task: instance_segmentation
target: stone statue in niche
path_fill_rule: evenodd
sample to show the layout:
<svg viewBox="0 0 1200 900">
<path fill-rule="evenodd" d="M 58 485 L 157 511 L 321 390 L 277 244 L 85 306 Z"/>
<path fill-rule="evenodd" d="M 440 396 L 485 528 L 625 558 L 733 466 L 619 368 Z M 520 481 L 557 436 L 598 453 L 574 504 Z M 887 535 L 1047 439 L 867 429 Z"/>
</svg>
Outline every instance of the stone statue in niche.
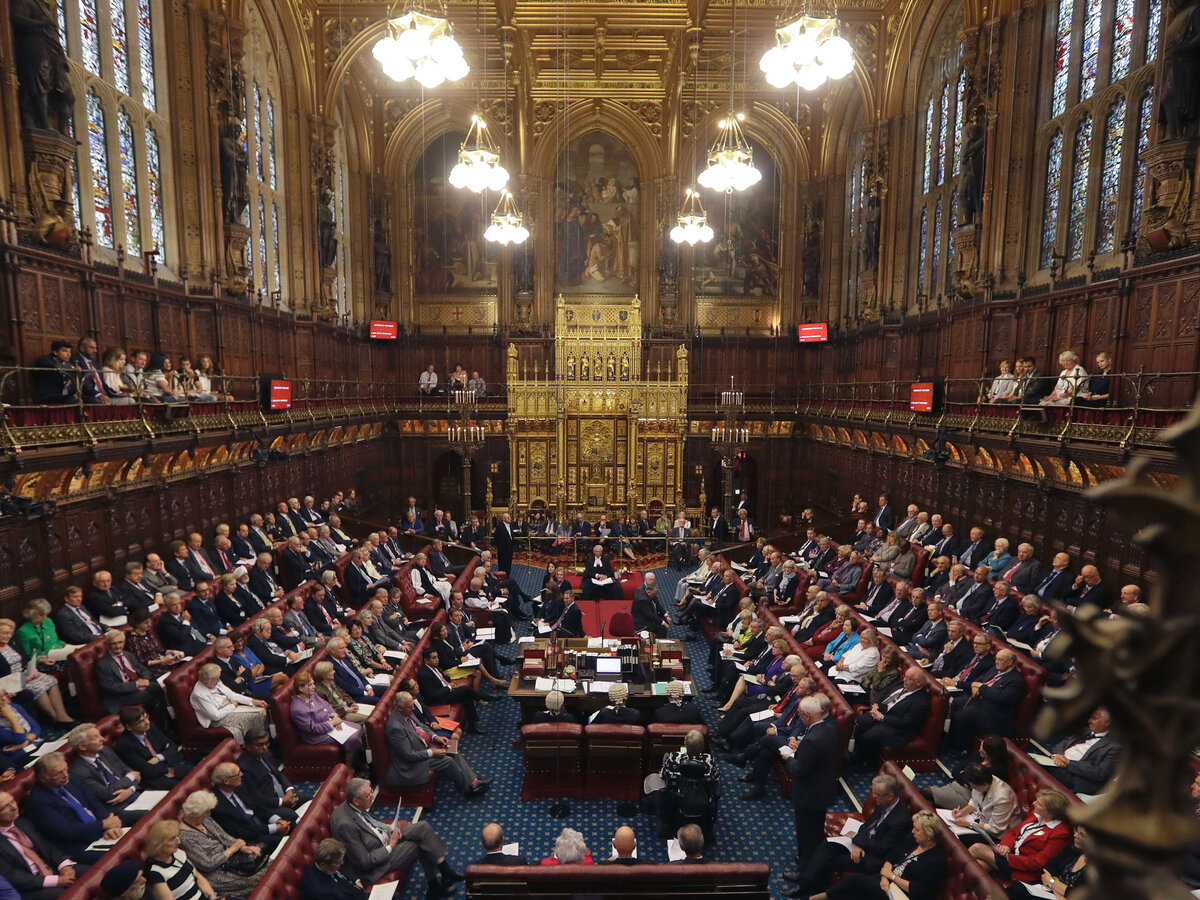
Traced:
<svg viewBox="0 0 1200 900">
<path fill-rule="evenodd" d="M 813 208 L 809 223 L 807 240 L 802 255 L 804 297 L 816 297 L 819 291 L 821 256 L 821 218 L 823 214 L 823 204 L 816 204 Z"/>
<path fill-rule="evenodd" d="M 604 362 L 600 353 L 597 353 L 594 361 L 593 370 L 594 379 L 598 381 L 603 380 L 604 376 Z"/>
<path fill-rule="evenodd" d="M 322 268 L 330 269 L 335 267 L 338 247 L 338 242 L 335 233 L 335 220 L 333 206 L 333 193 L 323 181 L 319 188 L 317 212 L 318 224 L 319 261 Z"/>
<path fill-rule="evenodd" d="M 590 361 L 588 356 L 585 354 L 580 357 L 580 380 L 588 380 L 590 376 Z"/>
<path fill-rule="evenodd" d="M 383 225 L 382 220 L 377 218 L 374 223 L 373 240 L 374 266 L 374 285 L 376 293 L 389 294 L 392 290 L 392 253 Z"/>
<path fill-rule="evenodd" d="M 249 202 L 248 179 L 248 157 L 240 137 L 241 127 L 238 121 L 231 116 L 222 130 L 220 138 L 220 167 L 224 220 L 226 224 L 241 224 Z"/>
<path fill-rule="evenodd" d="M 616 381 L 616 361 L 615 354 L 610 351 L 606 365 L 606 379 L 610 381 Z"/>
<path fill-rule="evenodd" d="M 620 375 L 621 381 L 628 381 L 630 374 L 630 361 L 627 353 L 623 353 L 620 362 Z"/>
<path fill-rule="evenodd" d="M 664 234 L 658 258 L 657 271 L 659 282 L 659 295 L 676 294 L 678 290 L 678 283 L 680 267 L 680 246 L 669 238 L 665 227 Z"/>
<path fill-rule="evenodd" d="M 567 380 L 575 380 L 576 376 L 576 361 L 573 354 L 568 356 L 567 363 Z"/>
<path fill-rule="evenodd" d="M 963 132 L 961 176 L 959 187 L 959 195 L 960 223 L 964 225 L 977 224 L 981 217 L 986 159 L 986 113 L 983 107 L 979 107 L 973 113 Z"/>
<path fill-rule="evenodd" d="M 53 9 L 42 0 L 11 0 L 10 15 L 17 69 L 19 104 L 23 126 L 31 129 L 52 130 L 69 136 L 74 98 L 69 81 L 66 55 L 59 41 L 57 26 Z"/>
<path fill-rule="evenodd" d="M 877 269 L 879 259 L 881 208 L 879 184 L 877 181 L 867 201 L 866 210 L 864 216 L 864 235 L 862 249 L 862 265 L 864 270 L 873 271 Z"/>
<path fill-rule="evenodd" d="M 1164 126 L 1164 138 L 1190 137 L 1200 116 L 1200 0 L 1175 0 L 1171 4 L 1172 13 L 1163 35 L 1162 66 L 1163 80 L 1157 120 Z"/>
</svg>

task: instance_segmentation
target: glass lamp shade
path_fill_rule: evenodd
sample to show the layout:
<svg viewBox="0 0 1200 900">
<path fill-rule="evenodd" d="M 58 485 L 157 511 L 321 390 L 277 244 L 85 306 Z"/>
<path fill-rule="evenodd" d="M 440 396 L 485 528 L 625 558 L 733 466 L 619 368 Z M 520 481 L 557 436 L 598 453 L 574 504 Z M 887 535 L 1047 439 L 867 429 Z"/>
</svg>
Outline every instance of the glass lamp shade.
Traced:
<svg viewBox="0 0 1200 900">
<path fill-rule="evenodd" d="M 398 17 L 388 19 L 385 36 L 376 42 L 371 53 L 380 63 L 385 73 L 396 82 L 415 79 L 426 88 L 435 87 L 446 81 L 458 81 L 470 72 L 460 47 L 453 37 L 451 26 L 446 19 L 430 15 L 410 6 L 407 11 Z"/>
</svg>

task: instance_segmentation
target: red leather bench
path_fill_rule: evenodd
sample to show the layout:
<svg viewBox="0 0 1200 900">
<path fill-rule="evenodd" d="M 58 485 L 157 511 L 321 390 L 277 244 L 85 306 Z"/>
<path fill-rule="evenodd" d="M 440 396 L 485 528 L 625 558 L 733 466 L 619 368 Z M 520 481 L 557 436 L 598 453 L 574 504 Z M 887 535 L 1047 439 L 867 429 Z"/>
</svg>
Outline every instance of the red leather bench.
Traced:
<svg viewBox="0 0 1200 900">
<path fill-rule="evenodd" d="M 577 724 L 555 723 L 542 723 L 521 726 L 521 737 L 524 771 L 520 800 L 527 802 L 534 799 L 560 797 L 583 798 L 585 794 L 582 735 L 583 727 Z"/>
<path fill-rule="evenodd" d="M 639 725 L 585 725 L 586 759 L 585 796 L 591 799 L 606 798 L 620 800 L 637 801 L 641 798 L 644 775 L 646 728 Z"/>
<path fill-rule="evenodd" d="M 320 780 L 331 770 L 341 763 L 344 757 L 343 747 L 339 744 L 308 744 L 300 740 L 293 723 L 290 712 L 290 704 L 295 692 L 294 677 L 272 694 L 268 701 L 271 719 L 281 751 L 281 762 L 289 778 L 297 780 Z M 325 659 L 327 648 L 321 647 L 295 673 L 311 672 L 317 663 Z"/>
<path fill-rule="evenodd" d="M 1005 742 L 1008 751 L 1009 771 L 1008 784 L 1013 788 L 1023 814 L 1028 815 L 1032 810 L 1032 805 L 1038 791 L 1044 789 L 1056 790 L 1064 794 L 1072 805 L 1081 803 L 1079 797 L 1055 780 L 1052 774 L 1032 759 L 1017 743 L 1007 738 Z"/>
<path fill-rule="evenodd" d="M 553 898 L 590 896 L 617 897 L 625 895 L 641 897 L 655 896 L 687 898 L 716 894 L 723 897 L 768 900 L 770 867 L 762 863 L 709 863 L 701 866 L 676 863 L 632 866 L 582 865 L 578 864 L 551 866 L 532 865 L 511 867 L 471 864 L 465 870 L 468 898 L 516 896 Z"/>
<path fill-rule="evenodd" d="M 103 694 L 94 675 L 94 668 L 98 659 L 107 653 L 105 636 L 101 636 L 74 651 L 67 657 L 70 689 L 79 702 L 83 716 L 92 720 L 100 719 L 108 714 L 103 704 Z"/>
<path fill-rule="evenodd" d="M 660 771 L 664 755 L 678 750 L 682 747 L 684 737 L 692 730 L 699 730 L 707 740 L 708 730 L 705 725 L 665 723 L 652 723 L 646 727 L 648 741 L 646 763 L 647 773 Z"/>
</svg>

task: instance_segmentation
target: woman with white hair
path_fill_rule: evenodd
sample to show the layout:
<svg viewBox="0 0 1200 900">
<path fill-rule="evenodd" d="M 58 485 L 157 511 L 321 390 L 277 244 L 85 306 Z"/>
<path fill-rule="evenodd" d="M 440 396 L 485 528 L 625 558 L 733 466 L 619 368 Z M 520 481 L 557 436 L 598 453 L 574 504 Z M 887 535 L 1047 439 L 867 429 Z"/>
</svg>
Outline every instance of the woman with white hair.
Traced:
<svg viewBox="0 0 1200 900">
<path fill-rule="evenodd" d="M 581 833 L 571 828 L 564 828 L 556 839 L 553 855 L 545 858 L 541 861 L 541 865 L 547 866 L 574 864 L 594 865 L 594 860 Z"/>
<path fill-rule="evenodd" d="M 217 893 L 231 899 L 248 897 L 260 879 L 250 872 L 265 865 L 261 846 L 249 845 L 244 839 L 231 837 L 210 815 L 217 803 L 215 795 L 209 791 L 201 790 L 190 793 L 181 806 L 179 824 L 179 842 L 189 861 L 209 882 Z"/>
<path fill-rule="evenodd" d="M 1062 368 L 1054 389 L 1050 395 L 1041 399 L 1040 404 L 1047 405 L 1068 406 L 1077 392 L 1085 389 L 1088 384 L 1088 374 L 1084 368 L 1078 364 L 1078 356 L 1071 350 L 1065 350 L 1059 354 L 1058 360 Z"/>
<path fill-rule="evenodd" d="M 830 671 L 830 677 L 839 680 L 857 682 L 866 674 L 874 669 L 880 658 L 880 652 L 878 648 L 878 634 L 872 627 L 861 631 L 859 643 L 846 652 Z"/>
<path fill-rule="evenodd" d="M 215 726 L 227 728 L 240 744 L 244 744 L 245 732 L 254 727 L 265 728 L 267 724 L 266 701 L 258 699 L 252 699 L 231 690 L 220 681 L 221 668 L 212 662 L 200 667 L 197 682 L 190 696 L 190 702 L 201 725 L 206 728 Z"/>
</svg>

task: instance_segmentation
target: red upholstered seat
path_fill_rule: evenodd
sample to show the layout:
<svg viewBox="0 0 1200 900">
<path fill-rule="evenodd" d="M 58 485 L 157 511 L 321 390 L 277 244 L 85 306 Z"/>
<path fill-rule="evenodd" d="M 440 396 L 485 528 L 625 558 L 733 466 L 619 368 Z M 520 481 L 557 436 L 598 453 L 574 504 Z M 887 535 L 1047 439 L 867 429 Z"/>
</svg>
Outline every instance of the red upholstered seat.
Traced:
<svg viewBox="0 0 1200 900">
<path fill-rule="evenodd" d="M 586 796 L 591 799 L 602 798 L 637 801 L 641 797 L 644 765 L 646 729 L 639 725 L 586 725 L 585 730 L 587 746 Z"/>
<path fill-rule="evenodd" d="M 704 865 L 666 864 L 627 866 L 615 865 L 574 865 L 509 867 L 471 864 L 466 869 L 468 897 L 497 897 L 502 896 L 556 898 L 587 896 L 617 897 L 621 896 L 691 898 L 712 894 L 754 900 L 768 900 L 769 866 L 763 863 L 709 863 Z M 250 900 L 260 900 L 256 893 Z"/>
<path fill-rule="evenodd" d="M 300 780 L 322 780 L 328 772 L 342 762 L 344 757 L 343 747 L 338 744 L 309 744 L 300 740 L 290 714 L 290 705 L 295 692 L 294 677 L 272 694 L 268 701 L 270 708 L 271 718 L 281 750 L 281 761 L 289 778 Z M 326 648 L 322 647 L 308 659 L 297 673 L 305 671 L 311 672 L 312 668 L 326 657 Z"/>
<path fill-rule="evenodd" d="M 191 693 L 198 679 L 199 668 L 213 660 L 212 648 L 207 648 L 172 672 L 165 681 L 164 686 L 168 702 L 173 714 L 174 727 L 182 745 L 194 748 L 208 749 L 231 737 L 230 731 L 222 727 L 205 727 L 201 725 L 190 702 Z"/>
<path fill-rule="evenodd" d="M 108 714 L 103 704 L 102 692 L 93 674 L 94 667 L 98 659 L 107 653 L 105 637 L 101 636 L 71 653 L 67 659 L 70 685 L 79 702 L 85 718 L 95 721 Z"/>
<path fill-rule="evenodd" d="M 1071 803 L 1076 804 L 1081 802 L 1077 796 L 1058 782 L 1047 770 L 1037 763 L 1012 740 L 1006 739 L 1006 747 L 1008 751 L 1009 769 L 1008 782 L 1015 792 L 1023 814 L 1028 815 L 1032 810 L 1032 805 L 1038 791 L 1045 789 L 1055 790 L 1064 794 Z"/>
<path fill-rule="evenodd" d="M 562 797 L 581 798 L 585 796 L 583 758 L 583 727 L 578 724 L 530 724 L 521 727 L 521 739 L 524 770 L 521 793 L 522 801 L 544 798 Z"/>
<path fill-rule="evenodd" d="M 930 553 L 922 546 L 918 545 L 914 549 L 915 562 L 913 570 L 909 580 L 913 586 L 918 587 L 923 586 L 923 581 L 929 561 Z"/>
<path fill-rule="evenodd" d="M 659 771 L 664 756 L 681 748 L 686 734 L 693 729 L 698 730 L 707 738 L 708 732 L 707 726 L 690 724 L 662 723 L 655 722 L 646 727 L 648 740 L 647 746 L 646 767 L 647 773 Z"/>
<path fill-rule="evenodd" d="M 620 638 L 631 637 L 635 635 L 635 624 L 631 613 L 622 610 L 614 613 L 609 624 L 609 636 L 616 638 Z"/>
</svg>

